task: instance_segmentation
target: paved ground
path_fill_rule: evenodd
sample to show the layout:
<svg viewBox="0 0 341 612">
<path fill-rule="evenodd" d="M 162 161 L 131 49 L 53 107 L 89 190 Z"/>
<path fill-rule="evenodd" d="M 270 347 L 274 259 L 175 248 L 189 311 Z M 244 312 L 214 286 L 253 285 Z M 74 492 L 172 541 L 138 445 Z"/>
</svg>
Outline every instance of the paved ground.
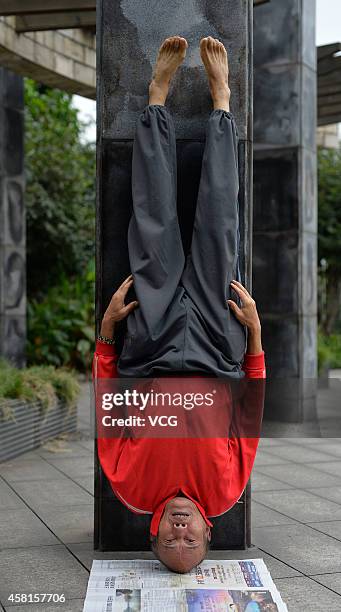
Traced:
<svg viewBox="0 0 341 612">
<path fill-rule="evenodd" d="M 0 599 L 0 611 L 21 612 L 24 606 L 7 602 L 9 593 L 65 593 L 66 604 L 32 604 L 25 607 L 32 612 L 77 612 L 82 610 L 91 561 L 95 558 L 115 558 L 113 553 L 102 554 L 92 551 L 93 484 L 93 444 L 89 437 L 89 386 L 84 383 L 79 405 L 79 433 L 71 439 L 51 443 L 45 448 L 27 454 L 0 466 Z M 253 548 L 246 552 L 211 553 L 212 558 L 263 557 L 287 605 L 290 612 L 335 612 L 341 609 L 341 438 L 284 438 L 262 439 L 253 476 Z M 319 391 L 319 412 L 325 414 L 324 431 L 331 432 L 338 414 L 341 381 L 333 378 L 330 382 L 330 388 Z M 142 556 L 133 552 L 132 558 Z"/>
</svg>

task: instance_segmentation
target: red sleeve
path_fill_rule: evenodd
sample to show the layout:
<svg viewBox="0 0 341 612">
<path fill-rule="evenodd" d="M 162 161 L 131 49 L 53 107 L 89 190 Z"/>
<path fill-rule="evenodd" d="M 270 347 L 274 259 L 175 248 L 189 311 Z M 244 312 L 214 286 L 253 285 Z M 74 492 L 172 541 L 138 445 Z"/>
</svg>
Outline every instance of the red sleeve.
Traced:
<svg viewBox="0 0 341 612">
<path fill-rule="evenodd" d="M 256 354 L 245 353 L 242 369 L 245 373 L 248 378 L 266 378 L 265 358 L 264 351 L 260 352 L 262 353 Z"/>
<path fill-rule="evenodd" d="M 96 406 L 99 399 L 96 392 L 97 388 L 96 382 L 98 378 L 112 379 L 117 378 L 117 363 L 118 357 L 116 352 L 115 345 L 107 344 L 97 340 L 92 365 L 92 375 L 94 390 Z M 105 474 L 112 486 L 115 484 L 115 474 L 119 458 L 125 444 L 127 438 L 101 438 L 97 437 L 97 450 L 100 463 Z M 96 409 L 96 414 L 100 413 Z"/>
<path fill-rule="evenodd" d="M 92 373 L 94 384 L 96 378 L 117 378 L 117 363 L 118 357 L 116 351 L 115 345 L 111 345 L 97 340 L 96 342 L 96 346 L 92 364 Z"/>
<path fill-rule="evenodd" d="M 229 455 L 229 468 L 231 476 L 230 481 L 230 491 L 231 507 L 236 503 L 242 494 L 250 477 L 255 459 L 261 433 L 264 404 L 266 370 L 264 352 L 257 354 L 245 354 L 243 366 L 246 376 L 241 382 L 237 398 L 234 402 L 228 447 Z"/>
</svg>

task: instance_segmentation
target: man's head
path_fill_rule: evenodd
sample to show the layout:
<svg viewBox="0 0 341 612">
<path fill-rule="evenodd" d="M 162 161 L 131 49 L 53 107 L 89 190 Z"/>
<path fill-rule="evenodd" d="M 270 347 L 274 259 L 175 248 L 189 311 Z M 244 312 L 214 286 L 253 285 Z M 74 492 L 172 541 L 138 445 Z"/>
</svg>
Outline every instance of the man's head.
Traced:
<svg viewBox="0 0 341 612">
<path fill-rule="evenodd" d="M 157 537 L 152 540 L 152 549 L 157 558 L 165 564 L 170 570 L 180 573 L 186 573 L 201 562 L 205 558 L 211 537 L 210 529 L 195 504 L 189 499 L 185 497 L 175 497 L 167 503 L 160 521 L 158 533 Z"/>
</svg>

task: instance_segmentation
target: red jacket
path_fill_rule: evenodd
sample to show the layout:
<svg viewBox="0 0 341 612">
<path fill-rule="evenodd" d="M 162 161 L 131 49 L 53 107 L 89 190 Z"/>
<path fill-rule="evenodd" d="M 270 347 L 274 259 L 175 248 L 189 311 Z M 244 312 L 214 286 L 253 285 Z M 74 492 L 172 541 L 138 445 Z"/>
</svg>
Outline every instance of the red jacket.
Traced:
<svg viewBox="0 0 341 612">
<path fill-rule="evenodd" d="M 209 518 L 223 514 L 231 508 L 241 496 L 250 476 L 256 454 L 259 439 L 258 426 L 255 426 L 255 437 L 243 437 L 235 433 L 232 421 L 229 436 L 214 438 L 127 438 L 98 438 L 97 443 L 99 459 L 103 470 L 117 498 L 134 513 L 153 514 L 150 531 L 152 535 L 157 535 L 159 523 L 166 503 L 177 495 L 180 491 L 196 504 L 207 524 L 211 526 Z M 117 378 L 117 356 L 114 345 L 109 345 L 97 340 L 92 366 L 93 383 L 98 378 Z M 257 355 L 245 354 L 243 366 L 246 381 L 266 378 L 264 352 Z M 247 412 L 248 404 L 255 401 L 254 387 L 244 393 L 240 412 L 243 420 Z M 261 412 L 264 396 L 263 390 L 257 397 L 256 411 Z"/>
</svg>

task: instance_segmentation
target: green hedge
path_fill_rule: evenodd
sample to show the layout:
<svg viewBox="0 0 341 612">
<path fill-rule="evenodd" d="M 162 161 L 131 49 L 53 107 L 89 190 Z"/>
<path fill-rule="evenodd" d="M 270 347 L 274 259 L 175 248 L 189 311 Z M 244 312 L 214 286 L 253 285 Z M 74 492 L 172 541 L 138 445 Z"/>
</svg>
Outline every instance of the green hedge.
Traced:
<svg viewBox="0 0 341 612">
<path fill-rule="evenodd" d="M 333 369 L 337 369 L 341 368 L 341 334 L 332 334 L 329 336 L 324 335 L 319 331 L 318 340 L 318 369 L 320 373 L 324 367 L 328 367 Z"/>
<path fill-rule="evenodd" d="M 59 400 L 63 400 L 69 409 L 74 408 L 80 391 L 80 385 L 75 371 L 62 368 L 57 369 L 53 366 L 35 366 L 19 369 L 14 366 L 2 357 L 0 360 L 0 409 L 3 415 L 8 404 L 7 399 L 16 399 L 29 402 L 33 402 L 40 401 L 42 410 L 45 411 Z"/>
</svg>

